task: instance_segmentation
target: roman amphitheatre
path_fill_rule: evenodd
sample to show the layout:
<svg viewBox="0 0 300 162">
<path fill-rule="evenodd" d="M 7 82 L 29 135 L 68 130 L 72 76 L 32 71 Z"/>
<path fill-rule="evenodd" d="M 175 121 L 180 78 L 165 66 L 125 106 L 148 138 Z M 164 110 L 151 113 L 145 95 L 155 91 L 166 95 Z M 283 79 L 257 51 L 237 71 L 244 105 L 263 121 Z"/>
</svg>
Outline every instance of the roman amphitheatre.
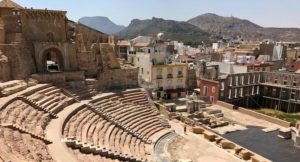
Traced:
<svg viewBox="0 0 300 162">
<path fill-rule="evenodd" d="M 188 126 L 188 133 L 183 132 L 183 124 L 190 124 L 188 120 L 180 119 L 170 120 L 161 114 L 158 104 L 154 103 L 148 90 L 138 87 L 138 69 L 118 58 L 116 50 L 116 38 L 70 20 L 66 16 L 66 12 L 46 9 L 36 9 L 23 7 L 10 0 L 1 0 L 0 5 L 0 146 L 0 162 L 23 162 L 27 161 L 40 162 L 61 162 L 128 161 L 135 162 L 158 161 L 204 161 L 208 162 L 223 161 L 237 162 L 242 161 L 269 161 L 259 155 L 233 143 L 210 131 L 199 126 L 192 125 Z M 211 107 L 210 103 L 203 101 L 202 106 Z M 220 120 L 217 124 L 224 123 Z"/>
</svg>

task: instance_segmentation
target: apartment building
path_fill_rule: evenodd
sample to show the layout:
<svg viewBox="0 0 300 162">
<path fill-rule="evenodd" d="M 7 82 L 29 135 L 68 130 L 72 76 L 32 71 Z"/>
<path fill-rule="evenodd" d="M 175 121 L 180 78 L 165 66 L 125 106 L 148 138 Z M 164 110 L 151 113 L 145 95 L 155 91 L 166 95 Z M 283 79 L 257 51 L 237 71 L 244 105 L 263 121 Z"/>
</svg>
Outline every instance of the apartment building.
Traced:
<svg viewBox="0 0 300 162">
<path fill-rule="evenodd" d="M 169 53 L 166 45 L 162 43 L 159 43 L 154 45 L 142 48 L 137 52 L 135 56 L 134 63 L 139 69 L 139 85 L 145 88 L 152 89 L 154 98 L 161 98 L 170 99 L 180 97 L 184 97 L 187 86 L 187 81 L 188 75 L 187 73 L 188 69 L 188 65 L 185 63 L 181 63 L 173 62 L 168 59 Z"/>
</svg>

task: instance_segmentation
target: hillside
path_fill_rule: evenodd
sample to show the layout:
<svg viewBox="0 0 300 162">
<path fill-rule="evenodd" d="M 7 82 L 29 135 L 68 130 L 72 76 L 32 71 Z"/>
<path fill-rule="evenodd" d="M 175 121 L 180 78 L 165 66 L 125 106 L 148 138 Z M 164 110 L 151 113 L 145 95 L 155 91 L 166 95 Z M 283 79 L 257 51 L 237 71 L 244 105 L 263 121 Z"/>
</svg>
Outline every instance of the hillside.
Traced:
<svg viewBox="0 0 300 162">
<path fill-rule="evenodd" d="M 106 17 L 98 16 L 94 17 L 84 17 L 79 19 L 79 22 L 90 27 L 107 34 L 112 34 L 117 33 L 124 29 L 125 27 L 126 26 L 118 25 L 116 24 Z"/>
<path fill-rule="evenodd" d="M 197 42 L 206 41 L 208 40 L 210 35 L 197 27 L 186 22 L 181 22 L 170 20 L 166 20 L 158 18 L 151 18 L 153 19 L 142 20 L 136 19 L 132 20 L 129 26 L 117 34 L 120 38 L 126 39 L 135 37 L 139 35 L 151 36 L 161 32 L 165 34 L 166 38 L 173 40 L 177 40 L 185 42 Z"/>
<path fill-rule="evenodd" d="M 214 14 L 208 13 L 196 17 L 189 20 L 187 22 L 198 27 L 203 30 L 213 35 L 219 35 L 227 37 L 232 37 L 241 36 L 246 39 L 250 39 L 254 40 L 259 39 L 259 40 L 268 38 L 273 39 L 279 41 L 300 41 L 300 29 L 294 28 L 265 28 L 258 25 L 247 20 L 240 19 L 235 17 L 224 17 Z"/>
</svg>

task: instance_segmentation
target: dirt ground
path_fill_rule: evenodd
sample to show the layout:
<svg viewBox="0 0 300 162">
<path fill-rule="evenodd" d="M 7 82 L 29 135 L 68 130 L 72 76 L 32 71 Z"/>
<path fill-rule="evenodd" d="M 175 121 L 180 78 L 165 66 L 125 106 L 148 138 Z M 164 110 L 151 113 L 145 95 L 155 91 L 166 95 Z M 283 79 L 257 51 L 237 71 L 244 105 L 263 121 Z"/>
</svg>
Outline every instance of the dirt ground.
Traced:
<svg viewBox="0 0 300 162">
<path fill-rule="evenodd" d="M 224 150 L 211 143 L 204 139 L 201 135 L 197 135 L 190 132 L 186 134 L 184 134 L 182 124 L 178 122 L 171 121 L 170 123 L 175 130 L 179 135 L 179 136 L 169 142 L 168 147 L 166 148 L 170 158 L 175 161 L 176 160 L 184 159 L 187 160 L 191 160 L 194 162 L 240 162 L 240 160 L 236 157 L 228 153 Z"/>
<path fill-rule="evenodd" d="M 248 127 L 252 126 L 255 127 L 260 127 L 268 129 L 277 129 L 282 128 L 282 127 L 276 124 L 271 123 L 267 121 L 259 119 L 256 118 L 239 112 L 228 109 L 218 105 L 214 105 L 210 107 L 207 108 L 213 109 L 217 109 L 222 110 L 223 114 L 224 112 L 224 117 L 234 122 L 239 124 L 240 125 Z"/>
</svg>

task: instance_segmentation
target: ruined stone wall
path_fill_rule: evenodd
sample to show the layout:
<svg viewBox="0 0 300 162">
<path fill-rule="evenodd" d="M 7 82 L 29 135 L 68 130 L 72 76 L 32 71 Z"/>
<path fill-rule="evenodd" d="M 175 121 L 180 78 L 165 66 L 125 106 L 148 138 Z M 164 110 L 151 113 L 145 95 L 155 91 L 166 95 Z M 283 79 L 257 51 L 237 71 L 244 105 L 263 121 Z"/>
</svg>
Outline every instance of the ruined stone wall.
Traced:
<svg viewBox="0 0 300 162">
<path fill-rule="evenodd" d="M 8 9 L 10 8 L 4 9 L 6 8 L 2 8 L 0 11 L 0 16 L 2 20 L 4 25 L 4 29 L 5 29 L 7 33 L 20 33 L 22 31 L 22 27 L 20 23 L 20 18 L 19 11 Z"/>
<path fill-rule="evenodd" d="M 40 82 L 41 83 L 64 83 L 68 81 L 83 81 L 85 79 L 84 74 L 84 72 L 80 71 L 76 71 L 78 72 L 69 72 L 55 73 L 37 74 L 33 74 L 31 77 L 36 80 Z"/>
<path fill-rule="evenodd" d="M 85 71 L 86 76 L 95 78 L 99 76 L 99 73 L 103 71 L 104 67 L 103 68 L 102 54 L 100 50 L 100 43 L 108 43 L 108 35 L 105 34 L 100 32 L 81 24 L 79 24 L 69 21 L 68 26 L 68 33 L 69 37 L 74 37 L 74 41 L 76 42 L 76 47 L 78 59 L 78 63 L 79 69 Z"/>
<path fill-rule="evenodd" d="M 77 45 L 79 51 L 90 51 L 93 43 L 108 43 L 108 35 L 105 34 L 88 27 L 84 25 L 80 24 L 75 24 L 76 41 L 75 39 L 75 41 Z"/>
<path fill-rule="evenodd" d="M 4 55 L 1 49 L 0 50 L 0 81 L 9 81 L 11 79 L 11 75 L 9 74 L 11 74 L 10 67 L 8 60 L 8 57 Z"/>
<path fill-rule="evenodd" d="M 4 25 L 2 24 L 1 23 L 2 22 L 0 17 L 0 43 L 0 44 L 4 44 L 5 42 L 5 34 Z"/>
<path fill-rule="evenodd" d="M 102 64 L 104 67 L 104 69 L 119 69 L 120 67 L 120 65 L 117 59 L 117 55 L 116 48 L 114 44 L 102 43 L 98 45 L 100 45 L 100 52 L 102 59 Z"/>
<path fill-rule="evenodd" d="M 92 77 L 94 78 L 98 76 L 98 72 L 100 69 L 97 65 L 97 59 L 95 53 L 94 53 L 91 51 L 87 51 L 85 52 L 78 52 L 79 67 L 80 70 L 85 71 L 85 75 L 88 77 Z"/>
<path fill-rule="evenodd" d="M 99 90 L 108 89 L 120 89 L 136 87 L 138 86 L 138 69 L 136 68 L 132 68 L 128 69 L 113 69 L 100 74 L 100 77 L 98 78 L 99 82 L 98 87 Z"/>
<path fill-rule="evenodd" d="M 29 77 L 29 75 L 35 72 L 35 64 L 31 54 L 31 50 L 30 50 L 23 44 L 12 44 L 10 45 L 6 45 L 4 52 L 4 53 L 8 58 L 10 64 L 11 72 L 12 79 L 25 79 Z"/>
<path fill-rule="evenodd" d="M 21 17 L 22 29 L 24 36 L 27 40 L 43 42 L 43 41 L 50 42 L 62 42 L 66 41 L 66 15 L 65 17 L 66 12 L 62 11 L 37 10 L 29 9 L 22 9 L 21 12 Z"/>
<path fill-rule="evenodd" d="M 197 83 L 196 70 L 194 69 L 188 69 L 187 74 L 188 74 L 187 81 L 187 88 L 189 89 L 193 89 L 197 87 Z"/>
</svg>

